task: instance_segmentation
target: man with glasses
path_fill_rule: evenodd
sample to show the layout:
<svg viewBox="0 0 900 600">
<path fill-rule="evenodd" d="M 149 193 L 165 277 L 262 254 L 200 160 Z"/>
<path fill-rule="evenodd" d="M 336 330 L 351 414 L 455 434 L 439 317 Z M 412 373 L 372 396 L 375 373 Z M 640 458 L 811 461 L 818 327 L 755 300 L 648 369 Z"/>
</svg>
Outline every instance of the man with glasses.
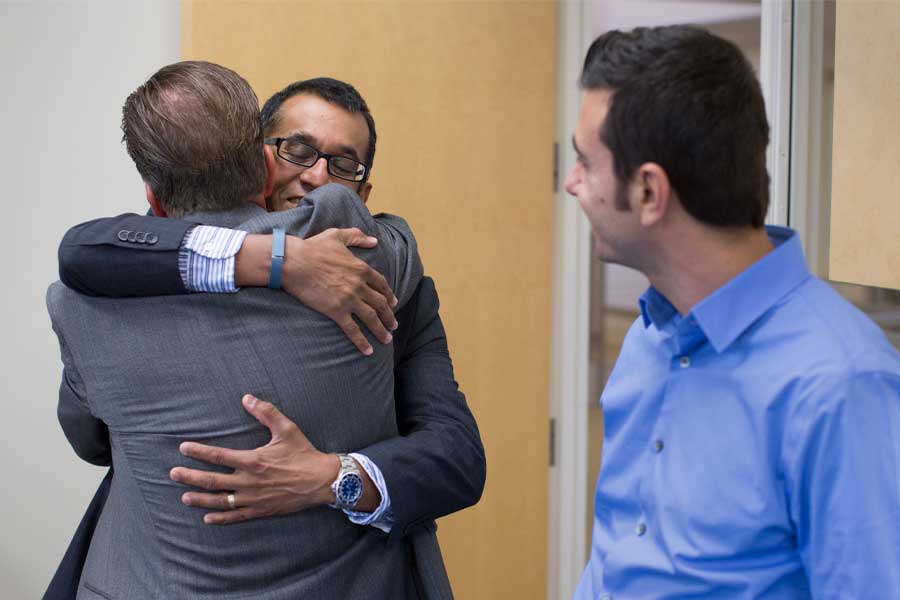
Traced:
<svg viewBox="0 0 900 600">
<path fill-rule="evenodd" d="M 321 159 L 327 160 L 327 169 L 330 175 L 347 181 L 358 182 L 364 182 L 369 167 L 360 162 L 354 157 L 327 154 L 322 152 L 302 141 L 303 137 L 293 136 L 288 138 L 270 138 L 263 140 L 265 144 L 274 146 L 279 157 L 298 166 L 307 167 L 313 167 Z M 351 147 L 344 152 L 353 152 Z"/>
<path fill-rule="evenodd" d="M 392 295 L 379 275 L 345 249 L 345 245 L 368 243 L 355 231 L 333 230 L 305 240 L 287 236 L 282 287 L 309 306 L 334 319 L 361 351 L 372 354 L 372 343 L 359 331 L 354 314 L 382 341 L 395 343 L 396 416 L 400 435 L 379 441 L 351 455 L 358 463 L 365 493 L 349 518 L 360 525 L 378 527 L 393 536 L 410 536 L 428 542 L 414 545 L 413 557 L 420 572 L 442 571 L 432 520 L 477 502 L 484 485 L 484 456 L 477 428 L 454 380 L 432 280 L 425 277 L 406 307 L 394 317 L 390 309 Z M 236 286 L 265 284 L 268 278 L 271 243 L 267 236 L 249 235 L 235 243 L 232 232 L 174 221 L 127 215 L 79 225 L 68 232 L 60 247 L 61 277 L 71 287 L 88 294 L 118 296 L 234 290 Z M 261 111 L 265 143 L 275 151 L 274 186 L 265 203 L 270 210 L 283 210 L 299 205 L 307 194 L 328 182 L 344 185 L 367 201 L 373 186 L 368 180 L 375 153 L 376 136 L 373 117 L 353 86 L 331 79 L 321 78 L 297 82 L 271 97 Z M 259 465 L 288 464 L 293 485 L 287 486 L 266 468 L 251 472 L 238 468 L 232 476 L 179 467 L 172 470 L 173 479 L 208 491 L 186 493 L 182 500 L 191 506 L 216 510 L 205 515 L 207 523 L 225 524 L 299 511 L 322 504 L 310 500 L 308 490 L 334 481 L 335 473 L 307 475 L 316 453 L 284 443 L 264 446 L 245 455 Z M 181 449 L 188 457 L 235 468 L 226 450 L 186 442 Z M 118 231 L 155 231 L 172 243 L 148 245 L 119 240 Z M 223 491 L 233 491 L 231 508 Z"/>
</svg>

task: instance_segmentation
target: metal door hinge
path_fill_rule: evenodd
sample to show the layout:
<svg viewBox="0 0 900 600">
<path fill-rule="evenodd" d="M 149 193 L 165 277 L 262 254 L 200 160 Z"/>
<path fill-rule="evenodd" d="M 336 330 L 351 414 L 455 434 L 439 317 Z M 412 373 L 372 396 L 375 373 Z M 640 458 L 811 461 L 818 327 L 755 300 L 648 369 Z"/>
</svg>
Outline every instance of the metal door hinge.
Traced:
<svg viewBox="0 0 900 600">
<path fill-rule="evenodd" d="M 552 173 L 553 181 L 553 192 L 556 193 L 559 191 L 559 144 L 556 142 L 554 142 L 553 149 L 553 169 Z"/>
<path fill-rule="evenodd" d="M 549 425 L 549 466 L 551 467 L 555 466 L 555 445 L 556 440 L 555 427 L 555 419 L 551 417 Z"/>
</svg>

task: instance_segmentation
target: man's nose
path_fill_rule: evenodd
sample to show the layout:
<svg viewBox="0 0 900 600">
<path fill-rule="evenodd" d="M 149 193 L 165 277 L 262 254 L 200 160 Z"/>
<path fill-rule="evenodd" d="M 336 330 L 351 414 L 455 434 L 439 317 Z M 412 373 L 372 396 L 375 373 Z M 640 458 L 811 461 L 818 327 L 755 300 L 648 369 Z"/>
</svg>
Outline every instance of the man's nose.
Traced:
<svg viewBox="0 0 900 600">
<path fill-rule="evenodd" d="M 327 168 L 327 162 L 325 158 L 319 158 L 315 164 L 303 170 L 303 172 L 299 175 L 302 182 L 312 186 L 318 187 L 329 183 L 330 177 Z"/>
<path fill-rule="evenodd" d="M 578 169 L 577 165 L 571 169 L 566 178 L 564 185 L 566 192 L 571 195 L 576 196 L 576 187 L 580 179 L 577 173 Z"/>
</svg>

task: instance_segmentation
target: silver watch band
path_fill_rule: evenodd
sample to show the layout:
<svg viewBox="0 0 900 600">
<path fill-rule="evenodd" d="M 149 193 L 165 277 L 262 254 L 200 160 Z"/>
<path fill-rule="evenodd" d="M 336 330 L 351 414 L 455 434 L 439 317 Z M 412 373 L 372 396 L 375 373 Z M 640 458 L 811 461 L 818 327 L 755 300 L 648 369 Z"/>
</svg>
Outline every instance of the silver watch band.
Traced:
<svg viewBox="0 0 900 600">
<path fill-rule="evenodd" d="M 335 480 L 332 484 L 331 489 L 335 497 L 334 503 L 330 504 L 331 507 L 343 509 L 354 509 L 362 495 L 362 485 L 363 481 L 359 467 L 353 458 L 345 454 L 337 454 L 340 461 L 340 467 L 339 472 Z"/>
</svg>

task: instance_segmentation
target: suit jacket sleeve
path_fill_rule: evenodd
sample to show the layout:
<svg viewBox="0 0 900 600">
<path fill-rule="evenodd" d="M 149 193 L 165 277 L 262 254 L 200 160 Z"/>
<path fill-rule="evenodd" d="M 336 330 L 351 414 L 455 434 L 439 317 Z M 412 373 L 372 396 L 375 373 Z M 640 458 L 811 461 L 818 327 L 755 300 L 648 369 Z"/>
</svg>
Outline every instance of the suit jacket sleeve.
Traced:
<svg viewBox="0 0 900 600">
<path fill-rule="evenodd" d="M 387 484 L 395 520 L 391 535 L 405 535 L 417 526 L 474 504 L 480 499 L 485 482 L 486 468 L 484 451 L 477 425 L 455 380 L 444 331 L 438 311 L 439 303 L 433 281 L 425 276 L 408 306 L 398 314 L 400 336 L 395 334 L 395 400 L 400 435 L 359 450 L 379 466 Z"/>
<path fill-rule="evenodd" d="M 60 279 L 69 287 L 86 295 L 120 297 L 189 293 L 181 279 L 178 264 L 179 249 L 186 235 L 196 225 L 182 220 L 123 214 L 116 217 L 96 219 L 75 226 L 66 233 L 59 248 Z M 130 231 L 137 235 L 129 236 Z"/>
<path fill-rule="evenodd" d="M 59 340 L 62 361 L 64 366 L 59 391 L 59 399 L 57 411 L 58 419 L 66 437 L 78 456 L 85 461 L 95 465 L 106 466 L 111 465 L 111 451 L 108 428 L 105 423 L 91 413 L 85 386 L 76 368 L 74 359 L 60 328 L 53 321 L 53 328 Z M 48 289 L 47 302 L 52 321 L 55 314 L 53 296 L 59 290 L 54 288 L 58 283 Z"/>
</svg>

